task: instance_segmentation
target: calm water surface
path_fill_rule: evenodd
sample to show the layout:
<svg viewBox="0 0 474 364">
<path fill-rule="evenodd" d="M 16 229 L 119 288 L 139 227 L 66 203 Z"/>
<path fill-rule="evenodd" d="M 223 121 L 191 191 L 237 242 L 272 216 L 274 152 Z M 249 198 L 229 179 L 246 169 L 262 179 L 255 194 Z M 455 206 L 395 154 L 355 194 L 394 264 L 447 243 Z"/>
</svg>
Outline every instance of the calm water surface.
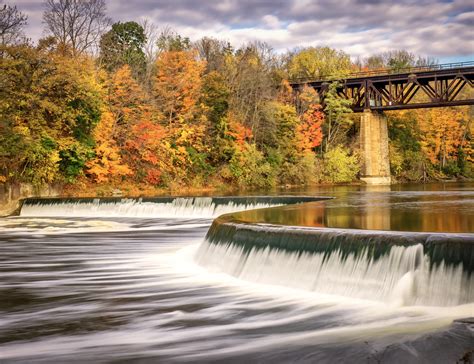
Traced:
<svg viewBox="0 0 474 364">
<path fill-rule="evenodd" d="M 35 216 L 0 219 L 0 363 L 149 362 L 226 362 L 389 363 L 452 363 L 474 350 L 474 324 L 452 323 L 456 319 L 474 317 L 474 304 L 446 307 L 424 306 L 404 306 L 395 302 L 357 299 L 353 297 L 324 295 L 318 292 L 239 279 L 196 263 L 195 255 L 211 223 L 212 218 L 135 218 L 124 216 L 74 217 L 65 213 L 61 216 Z M 284 192 L 336 196 L 331 202 L 288 207 L 278 212 L 255 212 L 255 219 L 265 214 L 272 222 L 294 225 L 325 226 L 388 230 L 474 232 L 474 184 L 448 184 L 428 186 L 380 188 L 373 190 L 351 187 Z"/>
</svg>

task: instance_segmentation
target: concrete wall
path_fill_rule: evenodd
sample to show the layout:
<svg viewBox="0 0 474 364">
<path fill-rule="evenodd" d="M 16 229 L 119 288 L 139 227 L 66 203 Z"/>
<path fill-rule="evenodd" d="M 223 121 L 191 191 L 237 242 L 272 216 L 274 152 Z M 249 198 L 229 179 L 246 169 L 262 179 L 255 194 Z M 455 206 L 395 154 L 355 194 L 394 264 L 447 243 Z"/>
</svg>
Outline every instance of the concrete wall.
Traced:
<svg viewBox="0 0 474 364">
<path fill-rule="evenodd" d="M 0 184 L 0 216 L 5 216 L 13 214 L 20 206 L 20 199 L 31 197 L 55 197 L 60 195 L 61 191 L 61 186 L 51 186 L 35 187 L 31 184 L 19 183 L 17 184 Z"/>
<path fill-rule="evenodd" d="M 362 161 L 361 170 L 361 180 L 369 184 L 390 184 L 391 180 L 390 173 L 388 136 L 387 121 L 385 117 L 382 113 L 374 112 L 367 110 L 361 115 L 360 129 L 361 157 Z"/>
</svg>

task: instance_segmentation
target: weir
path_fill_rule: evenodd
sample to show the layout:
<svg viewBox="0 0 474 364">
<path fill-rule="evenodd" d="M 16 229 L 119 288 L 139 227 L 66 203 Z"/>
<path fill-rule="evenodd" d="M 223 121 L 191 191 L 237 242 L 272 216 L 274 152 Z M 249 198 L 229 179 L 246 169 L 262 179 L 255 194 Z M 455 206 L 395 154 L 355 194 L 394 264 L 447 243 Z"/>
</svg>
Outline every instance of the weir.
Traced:
<svg viewBox="0 0 474 364">
<path fill-rule="evenodd" d="M 51 217 L 58 216 L 81 217 L 123 217 L 142 218 L 146 217 L 153 218 L 212 218 L 226 213 L 308 202 L 325 200 L 325 197 L 298 196 L 238 196 L 224 197 L 166 197 L 144 198 L 72 198 L 68 199 L 60 198 L 31 198 L 23 200 L 19 216 Z"/>
<path fill-rule="evenodd" d="M 316 211 L 324 213 L 328 198 L 308 196 L 243 196 L 239 197 L 167 197 L 128 199 L 120 198 L 82 199 L 28 199 L 24 201 L 20 213 L 20 217 L 82 217 L 171 218 L 175 219 L 202 218 L 210 219 L 217 216 L 195 256 L 195 260 L 205 268 L 230 274 L 241 279 L 261 283 L 283 285 L 318 293 L 383 302 L 393 305 L 455 306 L 474 302 L 474 233 L 451 233 L 384 231 L 341 228 L 338 221 L 323 215 L 321 219 L 309 221 L 320 227 L 290 226 L 280 225 L 292 220 L 286 218 L 293 211 Z M 296 209 L 287 205 L 306 203 Z M 280 223 L 278 217 L 285 217 Z"/>
<path fill-rule="evenodd" d="M 399 305 L 453 306 L 474 302 L 474 234 L 421 233 L 328 228 L 313 228 L 267 224 L 263 221 L 249 224 L 246 215 L 251 211 L 222 216 L 215 220 L 196 256 L 197 262 L 209 269 L 225 272 L 242 279 L 263 283 L 283 285 L 320 293 L 379 301 Z"/>
</svg>

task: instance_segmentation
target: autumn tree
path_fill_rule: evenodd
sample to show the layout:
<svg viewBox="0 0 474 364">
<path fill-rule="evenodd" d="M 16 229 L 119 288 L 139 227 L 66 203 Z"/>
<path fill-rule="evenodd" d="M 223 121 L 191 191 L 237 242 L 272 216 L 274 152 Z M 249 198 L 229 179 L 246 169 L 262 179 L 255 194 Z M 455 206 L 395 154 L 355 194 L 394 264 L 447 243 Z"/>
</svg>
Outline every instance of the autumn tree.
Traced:
<svg viewBox="0 0 474 364">
<path fill-rule="evenodd" d="M 225 69 L 226 58 L 232 55 L 233 51 L 233 47 L 227 42 L 212 38 L 204 37 L 199 40 L 193 44 L 194 48 L 198 51 L 198 54 L 201 59 L 206 62 L 206 73 L 214 71 L 221 72 Z"/>
<path fill-rule="evenodd" d="M 161 32 L 156 42 L 158 47 L 161 52 L 182 52 L 191 50 L 192 46 L 190 39 L 188 37 L 184 37 L 174 31 L 170 27 L 165 27 Z"/>
<path fill-rule="evenodd" d="M 351 154 L 349 150 L 341 145 L 338 145 L 333 148 L 324 154 L 324 178 L 327 182 L 336 183 L 347 183 L 355 180 L 360 168 L 360 164 L 357 155 Z"/>
<path fill-rule="evenodd" d="M 113 116 L 114 121 L 112 138 L 113 137 L 121 148 L 125 147 L 126 143 L 130 136 L 132 126 L 140 120 L 141 116 L 145 109 L 149 108 L 144 92 L 138 83 L 133 77 L 131 68 L 126 64 L 113 73 L 107 81 L 107 101 L 109 109 Z"/>
<path fill-rule="evenodd" d="M 315 148 L 321 145 L 323 137 L 322 131 L 322 127 L 325 118 L 323 113 L 319 104 L 311 104 L 305 112 L 301 117 L 301 121 L 297 127 L 297 142 L 296 147 L 303 151 L 311 151 Z"/>
<path fill-rule="evenodd" d="M 352 67 L 349 55 L 342 51 L 340 51 L 327 47 L 309 47 L 301 50 L 290 57 L 287 66 L 290 79 L 317 79 L 329 76 L 340 77 L 350 73 Z"/>
<path fill-rule="evenodd" d="M 298 93 L 296 99 L 296 105 L 299 116 L 300 115 L 304 114 L 312 105 L 319 104 L 320 101 L 319 96 L 314 88 L 306 85 L 304 85 L 302 89 Z"/>
<path fill-rule="evenodd" d="M 143 29 L 145 36 L 145 42 L 143 46 L 143 50 L 145 58 L 145 71 L 143 84 L 147 91 L 150 91 L 152 87 L 152 80 L 153 74 L 155 70 L 156 65 L 156 61 L 161 51 L 159 47 L 158 40 L 161 33 L 158 27 L 152 22 L 146 19 L 140 23 Z"/>
<path fill-rule="evenodd" d="M 434 58 L 418 56 L 405 50 L 392 50 L 385 52 L 369 56 L 365 61 L 365 67 L 370 70 L 379 70 L 383 69 L 388 70 L 394 73 L 400 72 L 411 67 L 426 67 L 433 66 L 439 62 Z"/>
<path fill-rule="evenodd" d="M 93 134 L 95 142 L 94 158 L 86 163 L 87 173 L 94 181 L 99 183 L 112 181 L 118 177 L 125 176 L 132 174 L 132 171 L 129 166 L 122 161 L 121 151 L 114 137 L 115 120 L 113 115 L 110 111 L 102 112 L 101 118 Z"/>
<path fill-rule="evenodd" d="M 390 151 L 389 155 L 391 172 L 392 176 L 402 181 L 409 181 L 424 182 L 435 177 L 435 172 L 428 158 L 421 148 L 421 131 L 415 113 L 409 110 L 395 111 L 387 112 L 388 129 L 390 141 L 389 145 Z"/>
<path fill-rule="evenodd" d="M 158 59 L 156 64 L 157 70 L 153 91 L 153 95 L 159 108 L 165 117 L 169 125 L 176 123 L 185 123 L 192 120 L 198 105 L 202 84 L 202 75 L 205 65 L 203 62 L 196 60 L 194 52 L 188 51 L 168 51 L 162 53 Z"/>
<path fill-rule="evenodd" d="M 202 93 L 201 100 L 206 110 L 206 114 L 209 122 L 209 128 L 207 136 L 210 147 L 210 157 L 214 163 L 218 164 L 229 160 L 232 148 L 229 148 L 228 138 L 229 120 L 228 114 L 229 108 L 230 90 L 225 78 L 222 74 L 216 71 L 212 71 L 203 77 Z M 235 118 L 229 118 L 233 120 Z"/>
<path fill-rule="evenodd" d="M 122 178 L 131 179 L 136 182 L 157 185 L 162 183 L 162 176 L 173 173 L 171 163 L 170 143 L 167 139 L 167 130 L 161 124 L 162 117 L 147 97 L 145 92 L 132 75 L 132 71 L 129 65 L 124 65 L 111 74 L 107 82 L 107 108 L 102 117 L 95 133 L 96 142 L 95 157 L 88 165 L 88 174 L 98 182 L 113 181 Z"/>
<path fill-rule="evenodd" d="M 463 173 L 458 166 L 459 159 L 472 158 L 472 151 L 469 139 L 473 132 L 473 128 L 472 121 L 468 113 L 468 108 L 463 107 L 461 108 L 435 108 L 422 111 L 415 111 L 421 132 L 421 147 L 433 164 L 437 165 L 441 171 L 451 174 Z"/>
<path fill-rule="evenodd" d="M 6 47 L 0 67 L 0 101 L 0 162 L 4 178 L 13 181 L 26 181 L 38 184 L 61 180 L 72 181 L 82 174 L 85 164 L 93 155 L 93 130 L 100 117 L 100 87 L 97 82 L 92 61 L 87 58 L 79 57 L 72 59 L 53 52 L 25 45 Z"/>
<path fill-rule="evenodd" d="M 263 111 L 265 104 L 273 99 L 278 92 L 274 86 L 273 70 L 275 55 L 270 47 L 263 43 L 252 43 L 244 46 L 237 50 L 233 57 L 228 56 L 224 75 L 229 86 L 230 93 L 229 104 L 229 108 L 236 117 L 240 119 L 243 124 L 251 129 L 254 136 L 255 141 L 264 140 L 261 131 L 264 127 Z"/>
<path fill-rule="evenodd" d="M 266 105 L 265 112 L 265 121 L 268 126 L 264 135 L 265 144 L 261 145 L 261 149 L 265 152 L 272 167 L 276 172 L 276 179 L 278 183 L 285 184 L 303 184 L 309 182 L 314 178 L 315 160 L 315 155 L 313 149 L 321 143 L 321 123 L 323 119 L 322 113 L 316 106 L 312 107 L 300 118 L 297 113 L 294 105 L 284 104 L 277 102 L 271 102 Z"/>
<path fill-rule="evenodd" d="M 208 122 L 200 100 L 202 88 L 202 75 L 205 67 L 205 63 L 196 59 L 195 51 L 165 51 L 160 54 L 156 64 L 156 75 L 152 93 L 157 108 L 162 114 L 171 138 L 173 155 L 172 162 L 175 168 L 175 180 L 185 180 L 200 172 L 208 173 L 207 157 L 210 147 L 204 144 Z"/>
<path fill-rule="evenodd" d="M 173 164 L 174 153 L 167 137 L 167 131 L 156 119 L 150 108 L 143 111 L 139 120 L 131 127 L 131 131 L 126 146 L 128 152 L 133 163 L 136 180 L 154 185 L 158 185 L 163 183 L 163 176 L 172 176 L 176 175 Z"/>
<path fill-rule="evenodd" d="M 387 113 L 388 117 L 390 144 L 390 158 L 392 173 L 401 180 L 415 181 L 422 182 L 442 177 L 446 175 L 451 176 L 460 175 L 471 176 L 474 159 L 472 136 L 474 132 L 471 115 L 468 107 L 450 107 L 419 110 L 394 111 Z"/>
</svg>

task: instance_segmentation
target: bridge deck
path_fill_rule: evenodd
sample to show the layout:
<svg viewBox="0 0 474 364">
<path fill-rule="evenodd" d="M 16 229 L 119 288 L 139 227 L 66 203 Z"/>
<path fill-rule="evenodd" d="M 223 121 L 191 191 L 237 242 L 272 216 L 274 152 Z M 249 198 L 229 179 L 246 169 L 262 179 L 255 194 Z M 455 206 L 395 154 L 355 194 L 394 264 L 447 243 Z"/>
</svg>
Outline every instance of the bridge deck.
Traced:
<svg viewBox="0 0 474 364">
<path fill-rule="evenodd" d="M 469 105 L 474 105 L 474 62 L 467 62 L 462 64 L 454 64 L 461 67 L 442 65 L 432 68 L 412 68 L 403 73 L 370 74 L 366 73 L 353 74 L 344 79 L 327 78 L 319 80 L 294 82 L 290 83 L 297 93 L 305 86 L 313 87 L 318 93 L 323 105 L 325 95 L 331 82 L 339 81 L 338 94 L 342 97 L 353 101 L 353 111 L 361 111 L 365 109 L 378 110 L 389 110 Z M 467 93 L 462 91 L 471 88 Z"/>
</svg>

